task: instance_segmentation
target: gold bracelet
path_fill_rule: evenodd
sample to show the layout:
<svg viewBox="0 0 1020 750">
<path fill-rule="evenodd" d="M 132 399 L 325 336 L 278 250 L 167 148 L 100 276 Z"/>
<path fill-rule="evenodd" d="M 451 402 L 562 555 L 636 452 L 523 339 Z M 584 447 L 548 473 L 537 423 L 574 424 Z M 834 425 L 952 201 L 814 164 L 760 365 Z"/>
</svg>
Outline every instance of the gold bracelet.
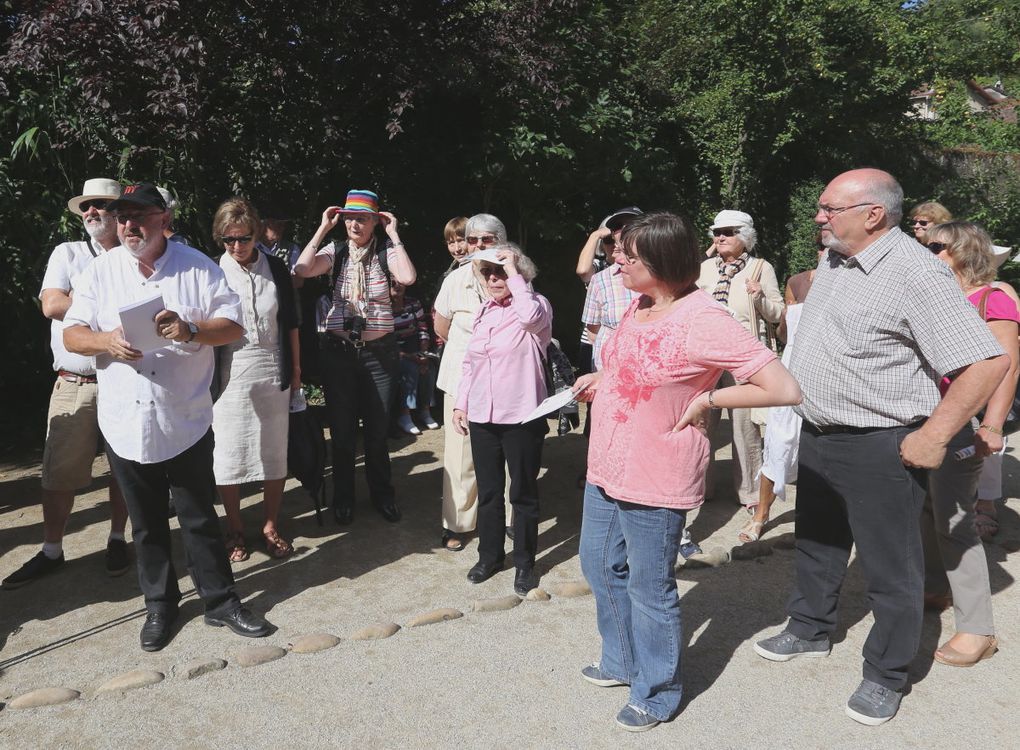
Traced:
<svg viewBox="0 0 1020 750">
<path fill-rule="evenodd" d="M 1003 430 L 992 426 L 987 424 L 981 424 L 978 429 L 984 429 L 994 434 L 999 435 L 1003 435 Z"/>
</svg>

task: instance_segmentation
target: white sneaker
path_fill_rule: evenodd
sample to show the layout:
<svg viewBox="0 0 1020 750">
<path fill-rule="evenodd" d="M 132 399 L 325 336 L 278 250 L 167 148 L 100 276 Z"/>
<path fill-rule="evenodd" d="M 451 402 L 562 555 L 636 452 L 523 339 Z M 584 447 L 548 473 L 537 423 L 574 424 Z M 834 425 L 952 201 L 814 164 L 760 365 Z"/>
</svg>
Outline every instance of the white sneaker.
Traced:
<svg viewBox="0 0 1020 750">
<path fill-rule="evenodd" d="M 424 424 L 426 428 L 432 430 L 439 429 L 439 424 L 435 421 L 430 412 L 426 409 L 422 409 L 417 412 L 418 419 Z"/>
<path fill-rule="evenodd" d="M 421 433 L 418 427 L 414 424 L 409 415 L 403 414 L 397 420 L 399 427 L 406 433 L 413 435 L 420 435 Z"/>
</svg>

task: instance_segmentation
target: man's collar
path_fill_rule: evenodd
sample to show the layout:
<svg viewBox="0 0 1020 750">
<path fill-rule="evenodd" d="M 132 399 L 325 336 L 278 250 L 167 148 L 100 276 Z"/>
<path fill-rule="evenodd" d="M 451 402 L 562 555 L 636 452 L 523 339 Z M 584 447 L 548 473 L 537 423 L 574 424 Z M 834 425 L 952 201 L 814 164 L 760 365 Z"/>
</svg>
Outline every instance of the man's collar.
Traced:
<svg viewBox="0 0 1020 750">
<path fill-rule="evenodd" d="M 847 258 L 845 263 L 849 267 L 858 266 L 868 275 L 888 253 L 903 233 L 898 227 L 893 227 L 881 235 L 863 250 L 856 254 Z"/>
</svg>

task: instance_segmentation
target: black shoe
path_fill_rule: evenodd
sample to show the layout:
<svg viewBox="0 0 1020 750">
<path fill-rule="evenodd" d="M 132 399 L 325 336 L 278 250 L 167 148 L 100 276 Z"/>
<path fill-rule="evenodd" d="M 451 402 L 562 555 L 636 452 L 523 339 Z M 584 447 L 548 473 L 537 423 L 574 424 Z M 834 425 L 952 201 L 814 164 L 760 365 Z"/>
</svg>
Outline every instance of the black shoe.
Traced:
<svg viewBox="0 0 1020 750">
<path fill-rule="evenodd" d="M 108 542 L 105 555 L 105 564 L 107 574 L 113 577 L 122 575 L 128 571 L 130 567 L 130 561 L 128 553 L 128 547 L 126 541 L 118 539 L 110 539 Z"/>
<path fill-rule="evenodd" d="M 467 574 L 467 578 L 470 582 L 475 584 L 483 582 L 502 570 L 504 565 L 504 561 L 500 560 L 494 563 L 487 563 L 480 561 L 473 566 Z"/>
<path fill-rule="evenodd" d="M 398 507 L 392 502 L 384 504 L 379 504 L 375 505 L 377 512 L 386 520 L 391 523 L 399 522 L 402 518 L 402 514 Z"/>
<path fill-rule="evenodd" d="M 338 504 L 334 503 L 333 508 L 333 513 L 336 523 L 340 525 L 349 525 L 353 522 L 354 514 L 353 505 L 349 504 Z"/>
<path fill-rule="evenodd" d="M 3 581 L 1 586 L 5 589 L 15 589 L 25 585 L 36 579 L 52 572 L 64 564 L 65 559 L 62 552 L 57 559 L 50 559 L 41 551 Z"/>
<path fill-rule="evenodd" d="M 273 632 L 274 628 L 265 618 L 255 614 L 245 607 L 241 606 L 226 615 L 220 616 L 205 615 L 204 620 L 207 625 L 219 627 L 226 626 L 236 634 L 245 637 L 258 638 L 268 636 Z"/>
<path fill-rule="evenodd" d="M 170 641 L 173 623 L 176 618 L 176 613 L 148 612 L 140 634 L 141 649 L 148 652 L 160 651 Z"/>
<path fill-rule="evenodd" d="M 539 579 L 532 568 L 527 568 L 517 567 L 515 575 L 514 590 L 517 595 L 524 597 L 532 590 L 538 587 Z"/>
<path fill-rule="evenodd" d="M 512 526 L 506 526 L 505 531 L 506 537 L 512 541 L 514 540 L 514 531 Z"/>
</svg>

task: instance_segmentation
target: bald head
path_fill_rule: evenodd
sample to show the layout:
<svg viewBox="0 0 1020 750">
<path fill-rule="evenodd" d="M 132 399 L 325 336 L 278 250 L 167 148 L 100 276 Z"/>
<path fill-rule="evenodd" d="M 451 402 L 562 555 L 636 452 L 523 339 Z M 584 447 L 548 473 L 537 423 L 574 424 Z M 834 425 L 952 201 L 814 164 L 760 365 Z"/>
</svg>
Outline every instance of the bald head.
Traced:
<svg viewBox="0 0 1020 750">
<path fill-rule="evenodd" d="M 853 203 L 873 203 L 884 208 L 886 217 L 885 228 L 890 228 L 898 224 L 902 217 L 903 190 L 894 177 L 888 172 L 872 168 L 864 168 L 844 172 L 831 181 L 827 190 L 834 187 L 851 199 Z"/>
</svg>

